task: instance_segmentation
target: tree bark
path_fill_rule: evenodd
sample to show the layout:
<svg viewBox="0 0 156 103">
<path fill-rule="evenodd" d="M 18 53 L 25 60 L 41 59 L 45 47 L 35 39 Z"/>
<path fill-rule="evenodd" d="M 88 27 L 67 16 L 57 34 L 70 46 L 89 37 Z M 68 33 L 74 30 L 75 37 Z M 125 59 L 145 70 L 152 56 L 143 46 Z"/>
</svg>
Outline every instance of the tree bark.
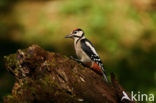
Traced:
<svg viewBox="0 0 156 103">
<path fill-rule="evenodd" d="M 106 83 L 101 76 L 96 73 L 90 69 L 84 67 L 73 60 L 65 56 L 61 55 L 57 53 L 49 52 L 42 49 L 38 46 L 34 45 L 24 50 L 18 50 L 16 54 L 12 54 L 4 57 L 7 70 L 12 74 L 13 74 L 16 79 L 16 81 L 12 90 L 12 94 L 5 97 L 4 98 L 4 103 L 80 103 L 135 103 L 131 101 L 126 99 L 125 98 L 122 102 L 121 99 L 123 96 L 123 91 L 124 91 L 128 94 L 122 87 L 116 79 L 114 75 L 112 73 L 111 76 L 111 81 L 110 83 Z"/>
</svg>

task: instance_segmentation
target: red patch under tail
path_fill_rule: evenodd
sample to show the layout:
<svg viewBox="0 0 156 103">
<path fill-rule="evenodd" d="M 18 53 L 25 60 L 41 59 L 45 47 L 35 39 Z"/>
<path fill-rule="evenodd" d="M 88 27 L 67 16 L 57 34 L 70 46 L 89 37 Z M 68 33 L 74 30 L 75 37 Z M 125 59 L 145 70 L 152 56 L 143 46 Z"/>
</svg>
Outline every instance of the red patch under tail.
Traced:
<svg viewBox="0 0 156 103">
<path fill-rule="evenodd" d="M 100 66 L 96 63 L 94 61 L 94 63 L 91 68 L 96 72 L 102 75 L 103 73 Z"/>
</svg>

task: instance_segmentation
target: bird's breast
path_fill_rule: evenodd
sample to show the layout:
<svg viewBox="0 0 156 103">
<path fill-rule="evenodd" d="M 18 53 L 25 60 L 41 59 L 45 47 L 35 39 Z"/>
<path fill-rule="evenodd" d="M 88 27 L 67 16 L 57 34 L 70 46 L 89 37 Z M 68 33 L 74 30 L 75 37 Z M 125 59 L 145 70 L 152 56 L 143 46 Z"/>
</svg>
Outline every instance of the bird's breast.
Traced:
<svg viewBox="0 0 156 103">
<path fill-rule="evenodd" d="M 87 62 L 91 62 L 91 60 L 87 54 L 82 50 L 80 43 L 80 41 L 76 43 L 75 41 L 74 45 L 77 57 L 81 60 L 79 61 L 82 61 L 83 63 Z"/>
</svg>

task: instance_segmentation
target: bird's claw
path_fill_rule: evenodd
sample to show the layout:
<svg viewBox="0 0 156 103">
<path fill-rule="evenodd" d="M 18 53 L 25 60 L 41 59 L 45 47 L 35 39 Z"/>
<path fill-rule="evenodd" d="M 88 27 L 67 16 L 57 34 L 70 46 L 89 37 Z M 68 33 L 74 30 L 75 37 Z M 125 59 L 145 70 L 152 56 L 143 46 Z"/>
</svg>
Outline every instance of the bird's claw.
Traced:
<svg viewBox="0 0 156 103">
<path fill-rule="evenodd" d="M 77 59 L 72 56 L 70 56 L 71 59 L 77 62 L 81 65 L 83 65 L 83 66 L 88 68 L 88 66 L 84 64 L 78 59 Z"/>
<path fill-rule="evenodd" d="M 77 59 L 72 56 L 70 56 L 71 59 L 77 62 L 82 65 L 83 63 L 78 59 Z"/>
<path fill-rule="evenodd" d="M 73 56 L 70 56 L 71 59 L 74 59 Z"/>
</svg>

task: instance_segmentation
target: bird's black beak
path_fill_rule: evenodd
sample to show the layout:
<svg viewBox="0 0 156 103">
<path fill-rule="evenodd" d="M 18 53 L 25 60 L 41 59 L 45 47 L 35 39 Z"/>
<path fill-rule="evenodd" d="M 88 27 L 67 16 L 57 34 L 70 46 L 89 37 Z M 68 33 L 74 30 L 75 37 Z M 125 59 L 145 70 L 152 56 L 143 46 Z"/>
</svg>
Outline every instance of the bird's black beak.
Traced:
<svg viewBox="0 0 156 103">
<path fill-rule="evenodd" d="M 72 38 L 73 36 L 71 33 L 70 35 L 66 35 L 65 38 Z"/>
</svg>

